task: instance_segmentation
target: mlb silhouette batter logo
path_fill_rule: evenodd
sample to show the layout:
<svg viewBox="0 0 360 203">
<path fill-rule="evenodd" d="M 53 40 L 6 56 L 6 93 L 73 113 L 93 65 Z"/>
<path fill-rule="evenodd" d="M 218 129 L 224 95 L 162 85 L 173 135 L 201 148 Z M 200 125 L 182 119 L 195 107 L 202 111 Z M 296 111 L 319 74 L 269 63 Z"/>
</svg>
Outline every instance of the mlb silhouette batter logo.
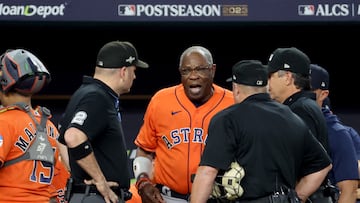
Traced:
<svg viewBox="0 0 360 203">
<path fill-rule="evenodd" d="M 315 6 L 313 5 L 299 5 L 298 8 L 298 14 L 301 15 L 314 15 L 315 13 Z"/>
<path fill-rule="evenodd" d="M 118 15 L 121 16 L 135 16 L 136 14 L 136 6 L 134 5 L 128 5 L 120 4 L 122 5 L 118 5 Z"/>
</svg>

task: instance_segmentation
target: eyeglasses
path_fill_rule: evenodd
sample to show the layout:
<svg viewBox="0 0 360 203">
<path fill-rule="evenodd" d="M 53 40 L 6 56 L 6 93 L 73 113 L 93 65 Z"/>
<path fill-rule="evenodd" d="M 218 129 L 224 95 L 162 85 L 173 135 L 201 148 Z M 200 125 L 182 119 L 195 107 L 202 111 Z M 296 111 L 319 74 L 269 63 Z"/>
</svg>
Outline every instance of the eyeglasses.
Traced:
<svg viewBox="0 0 360 203">
<path fill-rule="evenodd" d="M 203 67 L 195 67 L 194 69 L 188 68 L 180 68 L 179 70 L 181 75 L 183 76 L 187 76 L 190 75 L 194 70 L 197 74 L 202 75 L 206 75 L 209 71 L 212 64 L 209 64 Z"/>
</svg>

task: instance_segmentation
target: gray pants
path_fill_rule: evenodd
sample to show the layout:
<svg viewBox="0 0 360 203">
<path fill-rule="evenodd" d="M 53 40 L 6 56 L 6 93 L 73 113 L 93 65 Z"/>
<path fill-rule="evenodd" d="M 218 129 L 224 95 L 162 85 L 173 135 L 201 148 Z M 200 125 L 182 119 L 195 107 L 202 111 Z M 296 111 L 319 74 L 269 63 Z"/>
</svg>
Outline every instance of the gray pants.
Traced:
<svg viewBox="0 0 360 203">
<path fill-rule="evenodd" d="M 105 201 L 103 197 L 99 194 L 92 193 L 88 194 L 78 193 L 74 193 L 70 199 L 69 203 L 105 203 Z M 124 201 L 120 199 L 118 203 L 125 203 Z"/>
</svg>

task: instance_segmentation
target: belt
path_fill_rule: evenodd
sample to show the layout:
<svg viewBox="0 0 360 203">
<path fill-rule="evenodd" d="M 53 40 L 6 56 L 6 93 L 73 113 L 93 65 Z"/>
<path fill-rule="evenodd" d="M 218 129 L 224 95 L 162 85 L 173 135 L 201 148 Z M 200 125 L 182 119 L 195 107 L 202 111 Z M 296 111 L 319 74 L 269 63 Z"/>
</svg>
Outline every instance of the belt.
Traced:
<svg viewBox="0 0 360 203">
<path fill-rule="evenodd" d="M 164 185 L 158 184 L 156 184 L 156 186 L 160 191 L 163 194 L 167 196 L 181 199 L 185 200 L 189 200 L 190 194 L 182 194 L 170 189 L 169 187 Z"/>
</svg>

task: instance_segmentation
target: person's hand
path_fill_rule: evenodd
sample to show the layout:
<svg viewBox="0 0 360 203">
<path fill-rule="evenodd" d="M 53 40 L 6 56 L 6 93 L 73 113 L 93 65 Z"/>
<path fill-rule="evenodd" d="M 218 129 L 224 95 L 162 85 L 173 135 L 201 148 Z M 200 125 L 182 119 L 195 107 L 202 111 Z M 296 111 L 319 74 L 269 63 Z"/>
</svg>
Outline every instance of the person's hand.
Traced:
<svg viewBox="0 0 360 203">
<path fill-rule="evenodd" d="M 143 203 L 165 203 L 165 202 L 161 195 L 159 190 L 153 184 L 149 183 L 145 184 L 141 187 L 138 190 L 139 195 L 141 196 L 142 202 Z"/>
<path fill-rule="evenodd" d="M 106 203 L 118 203 L 119 199 L 119 198 L 113 191 L 110 187 L 117 187 L 118 185 L 118 183 L 110 181 L 108 182 L 105 181 L 97 182 L 93 179 L 91 180 L 84 180 L 84 183 L 88 185 L 95 185 L 98 191 L 100 192 L 104 199 Z"/>
</svg>

